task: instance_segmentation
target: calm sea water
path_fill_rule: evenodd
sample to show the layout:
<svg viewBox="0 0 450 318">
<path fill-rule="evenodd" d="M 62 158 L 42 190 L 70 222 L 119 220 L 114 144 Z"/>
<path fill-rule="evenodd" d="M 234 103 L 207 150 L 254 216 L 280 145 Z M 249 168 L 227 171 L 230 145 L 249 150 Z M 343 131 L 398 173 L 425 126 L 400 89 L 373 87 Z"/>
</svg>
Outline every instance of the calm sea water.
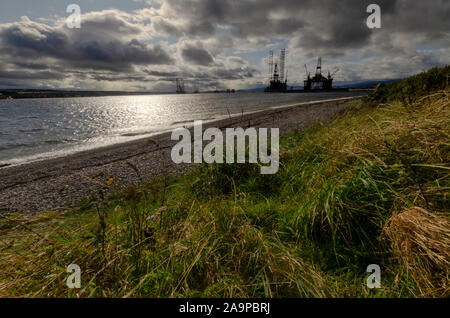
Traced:
<svg viewBox="0 0 450 318">
<path fill-rule="evenodd" d="M 240 93 L 236 94 L 157 95 L 51 99 L 13 100 L 0 100 L 0 166 L 19 164 L 63 155 L 140 138 L 187 124 L 197 120 L 211 120 L 234 114 L 265 109 L 277 105 L 300 101 L 306 101 L 353 96 L 357 93 L 316 93 L 282 94 Z"/>
</svg>

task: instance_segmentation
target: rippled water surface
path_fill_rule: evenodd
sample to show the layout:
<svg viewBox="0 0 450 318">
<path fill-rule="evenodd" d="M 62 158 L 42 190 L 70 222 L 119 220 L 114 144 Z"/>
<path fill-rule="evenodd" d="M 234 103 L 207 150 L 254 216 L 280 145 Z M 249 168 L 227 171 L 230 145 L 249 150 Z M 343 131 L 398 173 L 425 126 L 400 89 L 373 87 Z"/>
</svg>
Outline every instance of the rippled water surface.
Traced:
<svg viewBox="0 0 450 318">
<path fill-rule="evenodd" d="M 191 123 L 195 120 L 209 120 L 222 118 L 231 114 L 265 109 L 274 106 L 296 102 L 352 96 L 356 93 L 314 93 L 282 94 L 240 93 L 233 94 L 158 95 L 52 99 L 12 100 L 0 100 L 0 167 L 11 164 L 16 164 L 53 157 L 106 145 L 123 142 Z"/>
</svg>

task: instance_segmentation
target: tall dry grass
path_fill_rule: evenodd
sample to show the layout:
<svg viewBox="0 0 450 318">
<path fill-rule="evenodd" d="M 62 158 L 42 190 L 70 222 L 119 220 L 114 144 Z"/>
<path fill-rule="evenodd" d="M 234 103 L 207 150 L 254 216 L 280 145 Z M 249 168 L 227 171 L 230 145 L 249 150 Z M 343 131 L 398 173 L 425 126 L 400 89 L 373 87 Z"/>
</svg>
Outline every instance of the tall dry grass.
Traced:
<svg viewBox="0 0 450 318">
<path fill-rule="evenodd" d="M 416 283 L 422 296 L 438 295 L 443 297 L 449 296 L 450 262 L 450 216 L 433 213 L 418 207 L 412 207 L 392 216 L 385 225 L 384 230 L 385 238 L 395 254 L 405 267 Z"/>
</svg>

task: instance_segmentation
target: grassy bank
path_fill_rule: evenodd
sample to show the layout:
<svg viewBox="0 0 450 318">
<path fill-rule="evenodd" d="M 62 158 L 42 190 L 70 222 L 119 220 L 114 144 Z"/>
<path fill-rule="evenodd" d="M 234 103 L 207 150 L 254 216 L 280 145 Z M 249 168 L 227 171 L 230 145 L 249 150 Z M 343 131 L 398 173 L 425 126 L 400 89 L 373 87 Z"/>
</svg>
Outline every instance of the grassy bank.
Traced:
<svg viewBox="0 0 450 318">
<path fill-rule="evenodd" d="M 204 166 L 184 176 L 155 181 L 151 184 L 133 185 L 122 191 L 112 191 L 114 195 L 99 194 L 79 210 L 64 214 L 48 213 L 31 218 L 14 214 L 0 219 L 0 296 L 67 297 L 444 297 L 449 295 L 450 248 L 449 193 L 450 134 L 448 89 L 444 84 L 449 67 L 419 75 L 423 83 L 432 83 L 419 94 L 408 94 L 419 79 L 415 78 L 379 89 L 366 100 L 354 104 L 348 112 L 326 125 L 318 125 L 294 133 L 282 140 L 281 166 L 278 175 L 261 176 L 257 165 L 222 165 Z M 69 291 L 65 285 L 67 265 L 75 263 L 82 268 L 82 289 Z M 381 289 L 371 290 L 366 287 L 366 269 L 369 264 L 381 265 Z M 115 179 L 105 180 L 105 190 L 116 187 Z"/>
</svg>

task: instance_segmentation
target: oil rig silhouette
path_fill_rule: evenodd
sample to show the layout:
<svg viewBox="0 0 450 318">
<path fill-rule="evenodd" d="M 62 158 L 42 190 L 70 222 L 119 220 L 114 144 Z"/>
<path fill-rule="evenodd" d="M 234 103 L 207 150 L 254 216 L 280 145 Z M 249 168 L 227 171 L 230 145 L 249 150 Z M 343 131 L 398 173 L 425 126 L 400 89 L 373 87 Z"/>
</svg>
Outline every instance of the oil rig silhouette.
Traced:
<svg viewBox="0 0 450 318">
<path fill-rule="evenodd" d="M 287 92 L 287 73 L 285 79 L 285 69 L 286 53 L 286 49 L 282 49 L 280 55 L 280 71 L 278 74 L 278 63 L 274 63 L 274 55 L 273 51 L 270 52 L 269 61 L 269 72 L 270 76 L 269 85 L 265 90 L 265 92 Z"/>
<path fill-rule="evenodd" d="M 184 94 L 186 93 L 185 88 L 184 80 L 180 78 L 177 78 L 176 81 L 176 93 L 179 94 Z"/>
<path fill-rule="evenodd" d="M 179 94 L 187 94 L 186 88 L 185 86 L 185 82 L 183 78 L 176 78 L 176 93 Z M 200 94 L 198 82 L 194 80 L 193 85 L 192 87 L 191 85 L 192 91 L 190 91 L 194 94 Z"/>
<path fill-rule="evenodd" d="M 332 90 L 333 82 L 333 76 L 339 71 L 336 68 L 332 75 L 329 71 L 327 77 L 322 75 L 322 59 L 323 58 L 319 57 L 315 75 L 312 78 L 310 73 L 308 71 L 306 63 L 305 68 L 307 76 L 306 80 L 304 82 L 304 91 L 321 90 Z"/>
<path fill-rule="evenodd" d="M 286 60 L 287 54 L 286 49 L 282 49 L 280 54 L 279 63 L 274 62 L 274 54 L 271 50 L 268 61 L 270 78 L 269 81 L 269 86 L 265 88 L 264 92 L 275 92 L 280 93 L 291 92 L 326 91 L 333 90 L 333 76 L 340 70 L 336 67 L 332 73 L 328 72 L 328 76 L 322 75 L 322 58 L 319 56 L 315 75 L 312 77 L 310 72 L 308 72 L 307 66 L 305 63 L 306 77 L 304 81 L 304 86 L 303 90 L 294 90 L 292 87 L 289 91 L 287 86 L 288 76 L 288 70 L 285 70 Z"/>
</svg>

